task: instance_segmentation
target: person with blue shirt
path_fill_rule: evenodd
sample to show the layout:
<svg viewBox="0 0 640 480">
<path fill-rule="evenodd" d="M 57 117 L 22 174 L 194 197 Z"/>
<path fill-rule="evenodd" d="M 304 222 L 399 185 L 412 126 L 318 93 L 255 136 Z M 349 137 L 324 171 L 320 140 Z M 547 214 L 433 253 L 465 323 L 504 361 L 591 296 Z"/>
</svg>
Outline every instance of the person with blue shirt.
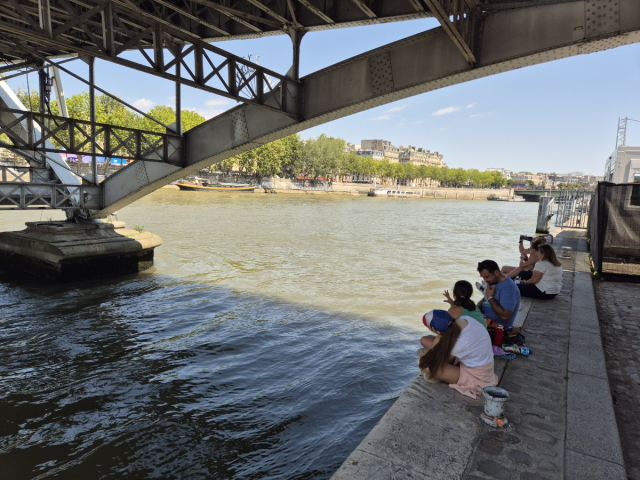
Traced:
<svg viewBox="0 0 640 480">
<path fill-rule="evenodd" d="M 519 289 L 513 280 L 501 272 L 497 263 L 492 260 L 485 260 L 478 263 L 478 271 L 480 275 L 486 283 L 485 294 L 486 300 L 482 300 L 478 302 L 478 306 L 483 313 L 484 317 L 506 327 L 512 327 L 518 312 L 521 297 Z"/>
</svg>

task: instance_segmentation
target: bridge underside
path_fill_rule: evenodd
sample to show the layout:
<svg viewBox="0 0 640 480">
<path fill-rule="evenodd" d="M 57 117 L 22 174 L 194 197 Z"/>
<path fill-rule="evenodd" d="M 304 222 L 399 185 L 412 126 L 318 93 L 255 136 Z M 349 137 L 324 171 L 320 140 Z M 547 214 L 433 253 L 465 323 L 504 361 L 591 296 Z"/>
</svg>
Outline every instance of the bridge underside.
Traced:
<svg viewBox="0 0 640 480">
<path fill-rule="evenodd" d="M 349 0 L 329 2 L 290 0 L 286 2 L 244 0 L 234 5 L 252 4 L 254 17 L 257 9 L 276 23 L 279 27 L 228 11 L 226 17 L 243 26 L 224 33 L 202 24 L 164 24 L 147 16 L 149 34 L 140 33 L 137 48 L 143 48 L 147 39 L 154 55 L 151 67 L 138 66 L 182 84 L 187 84 L 243 101 L 243 105 L 228 111 L 189 131 L 183 135 L 180 161 L 152 161 L 140 158 L 99 184 L 101 205 L 90 212 L 90 216 L 100 217 L 117 210 L 168 183 L 241 152 L 323 123 L 418 94 L 514 69 L 578 55 L 604 50 L 640 41 L 640 3 L 636 0 L 534 0 L 525 2 L 512 0 L 411 0 L 392 2 Z M 287 32 L 298 46 L 301 34 L 309 30 L 400 19 L 404 14 L 408 18 L 435 16 L 442 26 L 357 56 L 299 79 L 294 69 L 284 76 L 206 46 L 201 43 L 204 37 L 216 39 Z M 53 41 L 43 27 L 26 32 L 1 21 L 4 7 L 0 7 L 0 43 L 7 31 L 51 49 L 39 61 L 49 61 L 49 56 L 63 51 L 67 54 L 90 55 L 126 65 L 118 56 L 122 52 L 108 41 L 122 37 L 109 33 L 108 22 L 102 23 L 105 45 L 97 49 L 64 38 Z M 228 81 L 211 86 L 212 75 L 200 68 L 207 53 L 222 55 Z M 183 42 L 168 49 L 177 55 L 172 62 L 162 58 L 162 45 L 153 38 L 169 38 Z M 114 0 L 96 6 L 104 14 L 105 5 L 112 5 L 117 14 L 122 5 L 144 3 Z M 193 73 L 182 54 L 184 49 L 196 54 Z M 238 64 L 244 65 L 246 75 L 236 84 Z M 16 44 L 23 53 L 34 50 L 23 42 Z M 275 86 L 264 79 L 273 73 L 278 82 Z M 260 23 L 262 32 L 244 30 Z M 219 13 L 227 7 L 221 3 L 214 8 Z M 216 3 L 202 0 L 193 0 L 199 5 Z M 10 0 L 11 5 L 20 4 L 29 0 Z M 277 11 L 275 4 L 288 6 Z M 64 3 L 68 0 L 48 0 Z"/>
<path fill-rule="evenodd" d="M 611 22 L 607 29 L 597 30 L 586 28 L 591 19 L 592 0 L 540 6 L 506 12 L 488 17 L 484 21 L 475 65 L 469 64 L 443 28 L 438 28 L 363 54 L 302 78 L 304 93 L 301 120 L 251 105 L 243 105 L 216 117 L 185 134 L 187 156 L 183 168 L 163 166 L 147 173 L 148 182 L 143 184 L 134 166 L 122 170 L 104 182 L 104 207 L 100 213 L 112 212 L 170 182 L 226 158 L 294 133 L 343 117 L 405 98 L 460 83 L 528 66 L 640 42 L 640 4 L 633 0 L 618 0 L 617 22 Z"/>
</svg>

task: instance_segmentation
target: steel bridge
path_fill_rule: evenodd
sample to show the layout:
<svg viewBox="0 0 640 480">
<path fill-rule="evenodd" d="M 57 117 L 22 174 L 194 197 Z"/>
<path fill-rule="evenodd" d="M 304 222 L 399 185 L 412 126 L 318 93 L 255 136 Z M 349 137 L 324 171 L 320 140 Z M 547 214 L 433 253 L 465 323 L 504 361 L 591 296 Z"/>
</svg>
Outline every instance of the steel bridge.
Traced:
<svg viewBox="0 0 640 480">
<path fill-rule="evenodd" d="M 101 218 L 168 183 L 241 152 L 322 123 L 425 92 L 527 66 L 640 42 L 640 2 L 636 0 L 4 0 L 0 5 L 0 72 L 6 79 L 29 72 L 40 72 L 40 112 L 27 112 L 5 82 L 0 82 L 0 146 L 13 149 L 29 161 L 29 170 L 4 172 L 0 186 L 0 209 L 64 208 L 70 217 Z M 162 134 L 96 123 L 95 119 L 95 90 L 93 67 L 96 57 L 176 82 L 177 121 Z M 301 38 L 308 32 L 415 19 L 435 16 L 441 26 L 362 54 L 300 78 L 299 69 Z M 71 72 L 62 65 L 77 58 L 89 64 L 88 84 L 91 103 L 91 120 L 85 121 L 46 114 L 49 69 Z M 294 48 L 289 72 L 276 72 L 225 51 L 223 40 L 254 38 L 288 34 Z M 243 102 L 238 106 L 185 133 L 181 131 L 180 96 L 182 84 Z M 100 183 L 95 160 L 97 155 L 124 157 L 135 161 Z M 83 178 L 71 172 L 59 153 L 93 155 L 93 174 Z"/>
</svg>

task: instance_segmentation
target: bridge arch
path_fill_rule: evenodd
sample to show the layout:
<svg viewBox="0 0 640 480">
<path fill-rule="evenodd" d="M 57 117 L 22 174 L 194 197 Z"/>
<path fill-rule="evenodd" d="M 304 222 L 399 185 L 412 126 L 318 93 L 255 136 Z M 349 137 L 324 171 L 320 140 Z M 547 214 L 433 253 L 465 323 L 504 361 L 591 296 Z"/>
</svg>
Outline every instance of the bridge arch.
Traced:
<svg viewBox="0 0 640 480">
<path fill-rule="evenodd" d="M 298 118 L 254 105 L 241 105 L 210 120 L 186 133 L 184 162 L 181 167 L 154 162 L 138 161 L 103 181 L 103 206 L 94 216 L 101 216 L 113 212 L 170 182 L 234 155 L 297 132 L 362 111 L 426 92 L 524 67 L 640 42 L 640 4 L 633 0 L 616 0 L 617 6 L 606 0 L 580 0 L 540 5 L 501 12 L 486 17 L 476 40 L 476 64 L 470 64 L 444 27 L 433 29 L 359 55 L 301 78 L 302 90 L 286 90 L 294 105 L 300 99 Z M 604 22 L 600 12 L 608 12 L 610 19 Z"/>
</svg>

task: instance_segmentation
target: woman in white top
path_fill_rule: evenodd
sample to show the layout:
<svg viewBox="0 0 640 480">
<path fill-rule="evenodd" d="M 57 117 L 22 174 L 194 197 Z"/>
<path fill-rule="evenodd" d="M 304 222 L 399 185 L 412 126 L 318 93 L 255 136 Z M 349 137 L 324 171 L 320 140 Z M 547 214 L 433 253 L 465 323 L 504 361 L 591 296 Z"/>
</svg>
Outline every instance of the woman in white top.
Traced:
<svg viewBox="0 0 640 480">
<path fill-rule="evenodd" d="M 445 310 L 432 310 L 423 316 L 423 324 L 438 337 L 426 336 L 421 338 L 421 343 L 426 351 L 419 361 L 420 368 L 428 382 L 433 383 L 440 381 L 444 381 L 461 393 L 475 399 L 482 391 L 485 386 L 497 386 L 498 379 L 494 372 L 493 350 L 491 340 L 487 331 L 479 322 L 470 317 L 465 316 L 455 319 Z"/>
<path fill-rule="evenodd" d="M 562 285 L 562 277 L 563 271 L 561 263 L 557 259 L 554 249 L 550 245 L 544 244 L 538 247 L 540 254 L 540 260 L 536 264 L 531 279 L 527 280 L 521 280 L 518 286 L 521 296 L 539 299 L 551 299 L 557 296 L 561 289 Z"/>
</svg>

